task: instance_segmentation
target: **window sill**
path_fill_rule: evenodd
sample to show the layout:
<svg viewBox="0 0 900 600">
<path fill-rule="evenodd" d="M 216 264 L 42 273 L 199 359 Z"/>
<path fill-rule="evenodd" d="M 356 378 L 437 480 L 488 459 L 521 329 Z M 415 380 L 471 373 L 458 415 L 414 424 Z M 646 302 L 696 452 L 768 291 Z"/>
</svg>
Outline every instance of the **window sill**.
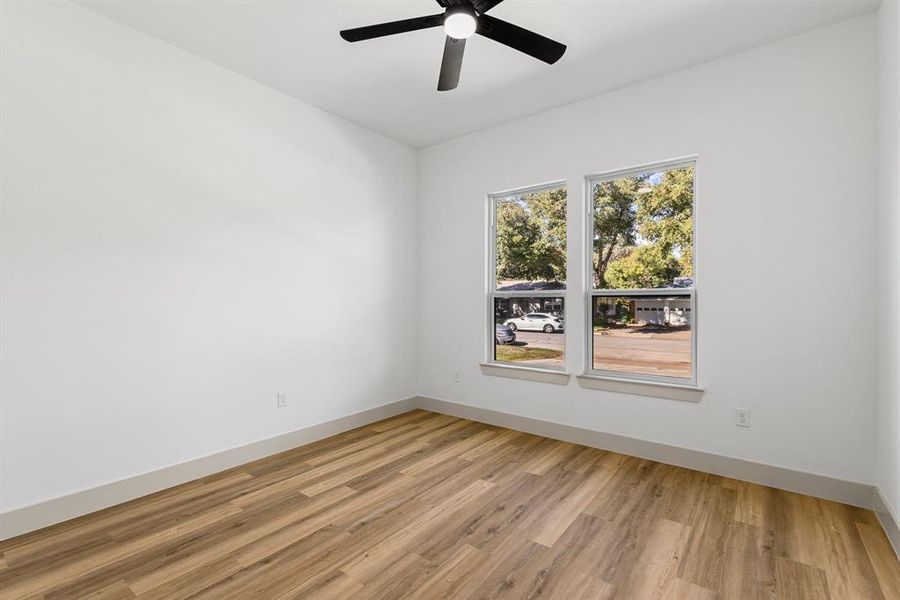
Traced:
<svg viewBox="0 0 900 600">
<path fill-rule="evenodd" d="M 670 383 L 650 381 L 637 381 L 628 379 L 587 374 L 577 375 L 578 384 L 585 388 L 645 396 L 692 402 L 699 402 L 704 392 L 703 388 L 695 385 Z"/>
<path fill-rule="evenodd" d="M 560 370 L 512 365 L 492 362 L 480 363 L 482 372 L 487 375 L 505 377 L 561 385 L 566 385 L 570 378 L 570 374 Z"/>
</svg>

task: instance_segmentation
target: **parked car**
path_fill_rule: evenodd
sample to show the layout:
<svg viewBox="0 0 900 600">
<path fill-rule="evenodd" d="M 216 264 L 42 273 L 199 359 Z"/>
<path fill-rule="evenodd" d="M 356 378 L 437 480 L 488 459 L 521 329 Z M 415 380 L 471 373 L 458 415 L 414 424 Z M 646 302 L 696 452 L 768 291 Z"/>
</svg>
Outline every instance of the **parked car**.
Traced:
<svg viewBox="0 0 900 600">
<path fill-rule="evenodd" d="M 561 332 L 564 330 L 564 323 L 563 318 L 555 315 L 544 313 L 529 313 L 523 316 L 507 319 L 503 324 L 513 331 L 521 330 L 526 331 L 542 331 L 546 333 Z"/>
<path fill-rule="evenodd" d="M 496 342 L 500 344 L 509 344 L 516 341 L 516 336 L 513 330 L 505 325 L 497 323 L 495 329 Z"/>
</svg>

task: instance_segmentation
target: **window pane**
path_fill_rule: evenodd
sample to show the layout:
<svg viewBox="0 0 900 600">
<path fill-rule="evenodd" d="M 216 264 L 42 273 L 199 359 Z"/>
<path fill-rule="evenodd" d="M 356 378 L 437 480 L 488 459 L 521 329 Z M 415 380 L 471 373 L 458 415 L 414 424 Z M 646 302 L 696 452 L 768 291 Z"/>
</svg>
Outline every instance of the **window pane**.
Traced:
<svg viewBox="0 0 900 600">
<path fill-rule="evenodd" d="M 547 190 L 509 196 L 496 199 L 496 275 L 497 289 L 504 291 L 527 290 L 565 290 L 566 272 L 566 187 Z"/>
<path fill-rule="evenodd" d="M 494 298 L 495 329 L 494 360 L 525 366 L 533 366 L 555 368 L 563 368 L 565 347 L 564 322 L 564 301 L 562 297 L 555 298 Z M 536 314 L 528 311 L 544 311 Z"/>
<path fill-rule="evenodd" d="M 694 166 L 682 167 L 594 183 L 592 189 L 594 212 L 593 265 L 595 289 L 642 289 L 693 286 L 693 210 Z"/>
<path fill-rule="evenodd" d="M 691 297 L 687 295 L 662 295 L 644 296 L 635 295 L 631 296 L 607 296 L 593 297 L 592 315 L 593 329 L 593 369 L 625 373 L 690 379 L 692 375 L 692 315 L 690 311 Z"/>
</svg>

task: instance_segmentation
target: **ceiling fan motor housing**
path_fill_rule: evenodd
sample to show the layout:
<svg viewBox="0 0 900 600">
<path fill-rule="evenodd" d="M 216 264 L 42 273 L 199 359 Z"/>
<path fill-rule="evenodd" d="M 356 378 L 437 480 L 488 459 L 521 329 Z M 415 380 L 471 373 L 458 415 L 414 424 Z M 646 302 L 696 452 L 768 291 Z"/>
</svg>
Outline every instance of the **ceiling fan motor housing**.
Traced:
<svg viewBox="0 0 900 600">
<path fill-rule="evenodd" d="M 470 5 L 451 7 L 445 12 L 444 23 L 445 34 L 455 39 L 465 39 L 474 34 L 477 28 L 477 13 Z"/>
</svg>

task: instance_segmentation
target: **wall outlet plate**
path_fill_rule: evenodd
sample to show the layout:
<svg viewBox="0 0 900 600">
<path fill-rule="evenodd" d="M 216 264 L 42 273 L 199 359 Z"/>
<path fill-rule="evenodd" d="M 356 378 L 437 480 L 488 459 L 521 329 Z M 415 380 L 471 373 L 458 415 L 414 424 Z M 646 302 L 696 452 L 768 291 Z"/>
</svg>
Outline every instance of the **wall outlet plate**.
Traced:
<svg viewBox="0 0 900 600">
<path fill-rule="evenodd" d="M 276 408 L 283 408 L 287 406 L 287 393 L 282 391 L 276 393 Z"/>
<path fill-rule="evenodd" d="M 735 410 L 735 425 L 740 427 L 750 428 L 750 410 L 748 409 L 739 408 Z"/>
</svg>

